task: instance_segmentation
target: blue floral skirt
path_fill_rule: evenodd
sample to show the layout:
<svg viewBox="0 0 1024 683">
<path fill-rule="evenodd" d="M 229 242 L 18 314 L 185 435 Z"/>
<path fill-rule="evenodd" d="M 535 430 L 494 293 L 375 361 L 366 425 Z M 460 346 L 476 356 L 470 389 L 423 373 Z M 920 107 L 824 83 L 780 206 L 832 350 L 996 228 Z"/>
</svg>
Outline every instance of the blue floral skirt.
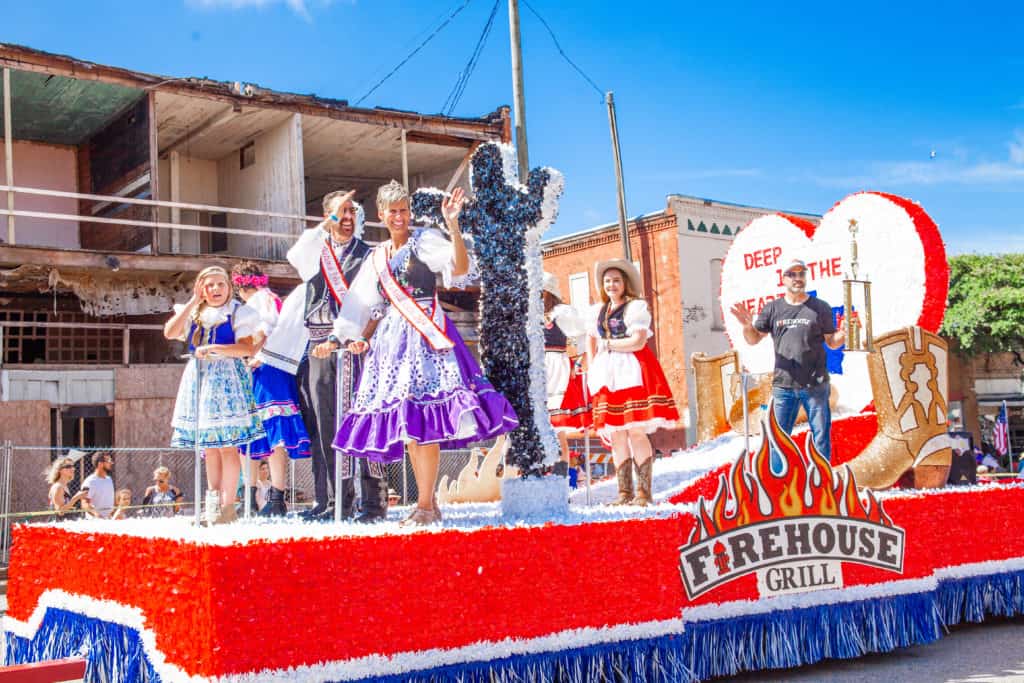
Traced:
<svg viewBox="0 0 1024 683">
<path fill-rule="evenodd" d="M 241 359 L 223 358 L 214 360 L 202 361 L 202 375 L 200 388 L 195 358 L 188 361 L 182 377 L 173 413 L 171 446 L 193 448 L 198 444 L 201 448 L 214 448 L 244 445 L 266 436 L 255 406 L 250 376 Z"/>
</svg>

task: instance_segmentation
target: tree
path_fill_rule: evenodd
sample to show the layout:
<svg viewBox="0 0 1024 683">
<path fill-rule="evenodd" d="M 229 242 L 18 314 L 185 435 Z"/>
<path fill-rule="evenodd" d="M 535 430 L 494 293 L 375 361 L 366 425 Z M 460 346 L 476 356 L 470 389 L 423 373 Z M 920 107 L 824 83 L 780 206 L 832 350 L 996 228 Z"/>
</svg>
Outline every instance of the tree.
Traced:
<svg viewBox="0 0 1024 683">
<path fill-rule="evenodd" d="M 986 255 L 969 254 L 950 258 L 950 283 L 947 309 L 940 333 L 957 343 L 960 351 L 969 356 L 990 352 L 1013 352 L 1020 361 L 1020 352 L 1024 350 L 1024 254 Z"/>
</svg>

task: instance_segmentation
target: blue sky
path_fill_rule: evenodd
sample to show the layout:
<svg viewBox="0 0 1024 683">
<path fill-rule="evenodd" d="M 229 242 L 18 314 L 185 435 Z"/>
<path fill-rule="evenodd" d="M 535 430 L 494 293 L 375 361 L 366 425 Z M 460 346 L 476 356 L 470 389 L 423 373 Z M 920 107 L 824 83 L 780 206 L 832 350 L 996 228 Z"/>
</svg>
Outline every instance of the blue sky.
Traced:
<svg viewBox="0 0 1024 683">
<path fill-rule="evenodd" d="M 1024 251 L 1024 45 L 1020 39 L 1024 8 L 1020 3 L 905 2 L 816 3 L 709 3 L 528 0 L 554 30 L 567 54 L 602 88 L 616 92 L 629 214 L 662 210 L 670 193 L 821 214 L 850 192 L 868 188 L 892 192 L 918 200 L 940 225 L 951 253 Z M 6 7 L 0 40 L 142 71 L 252 82 L 275 89 L 357 100 L 464 0 L 194 0 L 57 2 L 38 0 Z M 616 220 L 615 185 L 606 114 L 600 95 L 562 60 L 539 20 L 522 6 L 530 164 L 555 166 L 568 177 L 560 218 L 549 234 L 556 235 Z M 473 0 L 415 57 L 362 104 L 438 113 L 467 61 L 493 5 L 493 0 Z M 474 117 L 511 103 L 507 8 L 502 0 L 490 38 L 455 113 Z"/>
</svg>

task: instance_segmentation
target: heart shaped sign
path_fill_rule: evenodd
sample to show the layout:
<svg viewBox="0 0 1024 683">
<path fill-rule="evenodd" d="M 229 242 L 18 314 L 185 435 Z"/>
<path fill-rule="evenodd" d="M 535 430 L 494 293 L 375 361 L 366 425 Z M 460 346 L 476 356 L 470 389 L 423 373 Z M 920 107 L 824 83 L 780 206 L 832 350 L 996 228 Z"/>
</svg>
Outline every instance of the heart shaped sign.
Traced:
<svg viewBox="0 0 1024 683">
<path fill-rule="evenodd" d="M 782 270 L 786 259 L 799 258 L 808 264 L 807 290 L 834 307 L 844 306 L 843 280 L 850 277 L 853 264 L 850 225 L 851 218 L 857 222 L 857 279 L 871 280 L 872 318 L 874 335 L 913 324 L 937 332 L 944 316 L 949 273 L 943 242 L 936 225 L 919 205 L 902 197 L 876 192 L 859 192 L 839 201 L 822 219 L 819 225 L 780 213 L 757 218 L 737 235 L 724 259 L 722 270 L 721 301 L 728 337 L 749 372 L 762 373 L 774 370 L 774 348 L 769 338 L 751 347 L 743 338 L 741 325 L 728 311 L 738 301 L 756 316 L 768 301 L 783 296 Z M 838 394 L 840 411 L 859 412 L 872 401 L 864 353 L 844 353 L 841 372 L 831 376 Z M 863 310 L 865 304 L 858 291 L 853 300 L 854 310 Z"/>
</svg>

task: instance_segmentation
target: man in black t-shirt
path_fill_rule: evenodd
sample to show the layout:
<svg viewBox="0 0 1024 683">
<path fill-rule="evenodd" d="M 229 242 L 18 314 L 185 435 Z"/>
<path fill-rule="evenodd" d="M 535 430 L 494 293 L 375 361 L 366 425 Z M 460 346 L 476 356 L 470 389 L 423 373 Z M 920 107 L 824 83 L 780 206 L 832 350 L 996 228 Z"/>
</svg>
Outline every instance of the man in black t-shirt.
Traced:
<svg viewBox="0 0 1024 683">
<path fill-rule="evenodd" d="M 830 387 L 823 343 L 834 350 L 845 344 L 845 332 L 834 321 L 831 307 L 825 302 L 806 293 L 806 263 L 792 258 L 786 265 L 783 275 L 785 295 L 766 304 L 755 320 L 749 310 L 741 303 L 735 304 L 730 311 L 743 327 L 743 335 L 748 344 L 754 345 L 770 334 L 775 348 L 775 365 L 772 394 L 775 417 L 782 429 L 791 433 L 801 405 L 805 408 L 815 447 L 827 460 L 831 457 L 830 438 L 831 416 L 829 401 Z M 772 451 L 773 470 L 779 457 Z"/>
</svg>

